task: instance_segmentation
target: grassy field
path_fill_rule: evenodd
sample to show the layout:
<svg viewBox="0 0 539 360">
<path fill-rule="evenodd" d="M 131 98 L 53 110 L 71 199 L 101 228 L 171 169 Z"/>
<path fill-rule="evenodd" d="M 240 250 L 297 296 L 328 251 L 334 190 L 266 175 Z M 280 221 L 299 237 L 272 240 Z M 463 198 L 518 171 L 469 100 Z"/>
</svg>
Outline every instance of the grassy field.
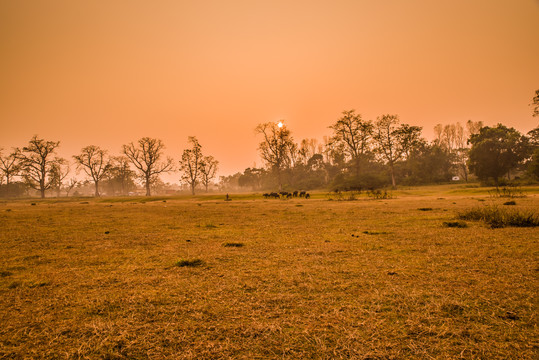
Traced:
<svg viewBox="0 0 539 360">
<path fill-rule="evenodd" d="M 324 359 L 352 358 L 357 359 L 537 359 L 539 352 L 537 300 L 539 267 L 539 230 L 528 227 L 492 228 L 480 221 L 464 221 L 465 228 L 443 226 L 457 219 L 457 213 L 474 207 L 492 205 L 517 211 L 537 211 L 539 204 L 538 188 L 527 189 L 527 197 L 513 199 L 517 205 L 503 206 L 508 199 L 489 196 L 488 189 L 447 186 L 399 190 L 392 199 L 376 200 L 363 196 L 355 201 L 332 201 L 323 193 L 314 194 L 313 199 L 265 200 L 259 195 L 232 195 L 232 201 L 224 202 L 224 196 L 161 198 L 51 199 L 0 202 L 0 358 L 177 359 L 271 358 Z"/>
</svg>

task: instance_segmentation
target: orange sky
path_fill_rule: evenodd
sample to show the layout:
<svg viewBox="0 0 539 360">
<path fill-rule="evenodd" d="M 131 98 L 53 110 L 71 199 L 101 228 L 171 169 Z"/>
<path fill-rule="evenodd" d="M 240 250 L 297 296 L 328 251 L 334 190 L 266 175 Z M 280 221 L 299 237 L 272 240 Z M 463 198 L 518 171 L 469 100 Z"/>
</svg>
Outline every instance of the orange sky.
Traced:
<svg viewBox="0 0 539 360">
<path fill-rule="evenodd" d="M 501 122 L 525 133 L 538 125 L 529 105 L 539 82 L 539 0 L 394 0 L 262 1 L 248 0 L 138 1 L 132 0 L 40 1 L 2 0 L 0 6 L 0 147 L 24 146 L 35 133 L 49 140 L 61 140 L 60 154 L 68 158 L 86 145 L 96 144 L 118 155 L 122 144 L 147 136 L 163 139 L 169 154 L 178 160 L 189 135 L 197 136 L 205 152 L 220 160 L 220 174 L 230 174 L 261 163 L 256 150 L 259 140 L 253 132 L 258 123 L 285 119 L 296 140 L 330 134 L 328 127 L 347 109 L 357 109 L 367 120 L 388 112 L 398 114 L 403 122 L 424 127 L 424 135 L 431 137 L 435 123 L 465 122 L 469 119 L 491 125 Z"/>
</svg>

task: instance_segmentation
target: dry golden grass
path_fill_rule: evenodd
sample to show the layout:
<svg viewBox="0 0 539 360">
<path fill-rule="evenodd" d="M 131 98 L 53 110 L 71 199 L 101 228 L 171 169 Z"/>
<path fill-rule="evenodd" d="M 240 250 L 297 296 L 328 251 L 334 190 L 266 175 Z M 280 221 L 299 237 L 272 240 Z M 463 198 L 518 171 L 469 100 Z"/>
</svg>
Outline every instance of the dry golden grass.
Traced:
<svg viewBox="0 0 539 360">
<path fill-rule="evenodd" d="M 17 201 L 0 203 L 0 358 L 175 359 L 273 358 L 322 359 L 374 359 L 433 358 L 536 359 L 539 351 L 537 312 L 539 233 L 536 228 L 512 228 L 492 229 L 481 222 L 467 221 L 467 228 L 445 228 L 442 223 L 455 220 L 456 212 L 482 204 L 502 204 L 504 200 L 482 196 L 445 193 L 419 196 L 402 194 L 387 200 L 328 201 L 321 193 L 313 199 L 273 200 L 234 196 L 232 201 L 216 198 L 164 199 L 109 199 L 66 201 Z M 538 209 L 539 197 L 532 195 L 516 201 L 515 209 Z M 179 260 L 202 260 L 197 266 L 177 266 Z"/>
</svg>

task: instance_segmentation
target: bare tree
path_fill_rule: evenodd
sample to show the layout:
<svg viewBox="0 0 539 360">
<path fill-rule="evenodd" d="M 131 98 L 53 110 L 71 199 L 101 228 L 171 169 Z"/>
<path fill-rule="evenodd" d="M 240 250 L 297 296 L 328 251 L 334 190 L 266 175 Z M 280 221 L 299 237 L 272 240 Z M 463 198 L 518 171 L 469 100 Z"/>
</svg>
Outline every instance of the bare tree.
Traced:
<svg viewBox="0 0 539 360">
<path fill-rule="evenodd" d="M 69 164 L 67 160 L 62 158 L 55 158 L 55 159 L 51 166 L 50 177 L 51 187 L 50 185 L 50 189 L 56 191 L 58 197 L 60 197 L 62 188 L 64 184 L 64 180 L 66 179 L 70 172 L 70 168 Z"/>
<path fill-rule="evenodd" d="M 394 166 L 396 162 L 406 157 L 410 150 L 420 142 L 421 127 L 412 126 L 405 124 L 399 125 L 399 120 L 397 115 L 384 115 L 378 117 L 374 127 L 374 132 L 373 139 L 376 144 L 376 150 L 387 163 L 390 170 L 392 182 L 392 186 L 396 188 L 396 182 L 395 177 Z"/>
<path fill-rule="evenodd" d="M 305 165 L 311 157 L 317 153 L 318 146 L 318 142 L 316 139 L 312 138 L 313 139 L 303 139 L 299 145 L 298 154 L 300 162 Z"/>
<path fill-rule="evenodd" d="M 0 147 L 0 174 L 1 172 L 0 180 L 5 177 L 6 183 L 6 192 L 9 196 L 10 192 L 9 188 L 13 178 L 18 175 L 21 169 L 20 159 L 19 159 L 16 148 L 9 154 L 5 156 L 2 155 L 2 150 Z"/>
<path fill-rule="evenodd" d="M 66 197 L 69 197 L 70 192 L 77 186 L 80 184 L 78 180 L 75 178 L 73 177 L 69 179 L 69 180 L 65 186 L 64 189 L 66 192 Z"/>
<path fill-rule="evenodd" d="M 471 135 L 479 134 L 480 130 L 483 126 L 483 122 L 481 121 L 473 122 L 475 121 L 469 120 L 468 120 L 466 124 L 466 125 L 468 132 L 469 137 L 473 136 Z"/>
<path fill-rule="evenodd" d="M 359 177 L 360 169 L 360 163 L 361 159 L 369 150 L 370 142 L 373 132 L 373 125 L 371 121 L 366 121 L 362 120 L 361 115 L 355 113 L 355 110 L 351 110 L 347 111 L 343 111 L 342 116 L 330 128 L 334 130 L 334 135 L 332 141 L 337 144 L 341 144 L 345 152 L 354 163 L 356 177 Z"/>
<path fill-rule="evenodd" d="M 263 136 L 263 140 L 259 145 L 260 155 L 267 165 L 276 176 L 278 181 L 279 190 L 282 190 L 282 171 L 290 166 L 293 160 L 292 157 L 294 149 L 297 148 L 292 138 L 289 130 L 281 123 L 281 127 L 274 123 L 269 122 L 267 123 L 260 124 L 256 127 L 255 132 Z"/>
<path fill-rule="evenodd" d="M 72 157 L 76 160 L 78 169 L 82 169 L 93 180 L 95 187 L 95 196 L 100 197 L 99 188 L 99 183 L 105 176 L 111 167 L 111 162 L 107 155 L 107 151 L 93 145 L 82 148 L 80 154 Z"/>
<path fill-rule="evenodd" d="M 139 173 L 139 175 L 143 182 L 146 189 L 146 196 L 151 196 L 151 186 L 152 182 L 156 181 L 159 175 L 173 170 L 173 160 L 167 156 L 167 160 L 161 161 L 165 146 L 161 140 L 147 137 L 139 139 L 137 145 L 130 143 L 126 145 L 123 145 L 123 153 L 135 167 Z"/>
<path fill-rule="evenodd" d="M 180 169 L 182 173 L 181 179 L 190 186 L 192 195 L 195 195 L 195 189 L 198 183 L 201 179 L 201 164 L 203 160 L 203 154 L 202 156 L 201 146 L 195 136 L 189 136 L 188 141 L 190 144 L 191 148 L 184 150 L 180 162 Z"/>
<path fill-rule="evenodd" d="M 57 159 L 50 159 L 54 154 L 56 149 L 59 145 L 59 142 L 47 141 L 43 139 L 39 139 L 35 135 L 29 142 L 28 146 L 24 147 L 21 151 L 18 151 L 18 156 L 21 162 L 22 175 L 28 185 L 32 188 L 40 191 L 41 198 L 45 198 L 45 191 L 50 189 L 52 179 L 50 175 L 53 166 Z"/>
<path fill-rule="evenodd" d="M 208 188 L 211 180 L 215 178 L 218 168 L 219 162 L 212 156 L 204 156 L 200 164 L 201 181 L 205 188 L 205 191 L 208 192 Z"/>
</svg>

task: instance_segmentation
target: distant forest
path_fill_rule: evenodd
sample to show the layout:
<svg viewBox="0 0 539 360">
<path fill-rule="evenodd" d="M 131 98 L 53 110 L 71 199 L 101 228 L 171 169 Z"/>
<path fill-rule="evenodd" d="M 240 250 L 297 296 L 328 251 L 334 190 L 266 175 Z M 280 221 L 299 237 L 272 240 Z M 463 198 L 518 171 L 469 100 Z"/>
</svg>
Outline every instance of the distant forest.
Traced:
<svg viewBox="0 0 539 360">
<path fill-rule="evenodd" d="M 187 191 L 194 195 L 198 191 L 284 191 L 320 189 L 332 191 L 369 190 L 407 185 L 433 184 L 454 181 L 469 182 L 472 177 L 488 185 L 498 185 L 517 180 L 522 183 L 539 182 L 539 126 L 525 134 L 501 124 L 491 127 L 469 120 L 463 125 L 459 123 L 435 126 L 435 139 L 429 142 L 422 135 L 422 127 L 401 123 L 397 115 L 382 115 L 374 121 L 366 120 L 353 110 L 348 110 L 328 128 L 333 131 L 320 142 L 316 139 L 303 139 L 298 144 L 284 122 L 259 124 L 255 129 L 261 141 L 257 149 L 265 167 L 246 169 L 233 175 L 216 178 L 219 162 L 212 155 L 205 155 L 196 137 L 189 137 L 189 147 L 182 152 L 179 162 L 164 156 L 164 145 L 161 140 L 146 137 L 122 146 L 122 155 L 110 156 L 106 150 L 90 144 L 68 160 L 55 155 L 60 143 L 35 136 L 23 148 L 15 148 L 10 151 L 0 148 L 0 197 L 93 195 L 97 196 L 171 194 Z M 180 184 L 164 184 L 159 175 L 177 170 L 181 175 Z M 539 116 L 539 89 L 533 98 L 533 116 Z M 82 181 L 73 175 L 73 169 L 86 176 Z"/>
</svg>

